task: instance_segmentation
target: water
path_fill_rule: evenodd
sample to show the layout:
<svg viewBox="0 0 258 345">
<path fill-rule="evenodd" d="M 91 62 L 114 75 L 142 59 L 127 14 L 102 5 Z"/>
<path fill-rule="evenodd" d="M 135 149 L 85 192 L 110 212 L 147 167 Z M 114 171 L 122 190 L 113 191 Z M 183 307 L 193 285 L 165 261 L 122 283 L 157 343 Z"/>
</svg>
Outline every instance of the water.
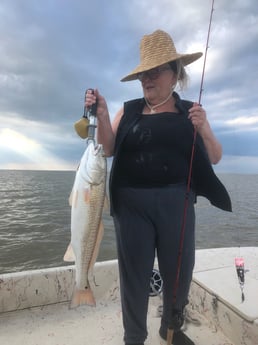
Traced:
<svg viewBox="0 0 258 345">
<path fill-rule="evenodd" d="M 0 273 L 14 272 L 18 271 L 66 265 L 63 261 L 63 256 L 70 239 L 70 208 L 68 200 L 76 172 L 54 171 L 24 171 L 0 170 Z M 199 197 L 196 209 L 196 248 L 202 248 L 237 246 L 258 246 L 258 197 L 256 192 L 258 188 L 258 175 L 249 175 L 225 174 L 219 176 L 231 195 L 233 206 L 233 213 L 224 212 L 210 205 L 206 199 Z M 106 210 L 103 217 L 105 232 L 101 246 L 98 261 L 116 258 L 115 236 L 112 219 Z"/>
</svg>

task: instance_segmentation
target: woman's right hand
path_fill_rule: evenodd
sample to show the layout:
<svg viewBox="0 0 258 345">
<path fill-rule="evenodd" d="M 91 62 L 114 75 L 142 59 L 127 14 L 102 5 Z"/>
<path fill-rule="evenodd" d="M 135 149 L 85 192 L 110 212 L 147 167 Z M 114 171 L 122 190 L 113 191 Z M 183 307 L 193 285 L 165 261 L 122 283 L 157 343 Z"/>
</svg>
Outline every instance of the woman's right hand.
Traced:
<svg viewBox="0 0 258 345">
<path fill-rule="evenodd" d="M 108 111 L 107 104 L 105 99 L 96 88 L 93 94 L 92 89 L 88 89 L 85 96 L 85 105 L 88 110 L 93 104 L 95 104 L 97 100 L 97 111 L 96 113 L 97 117 L 108 116 Z"/>
</svg>

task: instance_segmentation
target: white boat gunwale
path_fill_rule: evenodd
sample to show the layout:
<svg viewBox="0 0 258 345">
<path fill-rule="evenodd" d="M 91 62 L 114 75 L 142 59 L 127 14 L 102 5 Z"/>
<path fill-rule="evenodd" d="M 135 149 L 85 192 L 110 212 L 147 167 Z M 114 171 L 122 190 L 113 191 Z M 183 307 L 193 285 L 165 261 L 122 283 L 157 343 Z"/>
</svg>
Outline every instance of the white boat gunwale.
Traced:
<svg viewBox="0 0 258 345">
<path fill-rule="evenodd" d="M 187 331 L 189 335 L 198 339 L 198 344 L 202 345 L 201 334 L 205 335 L 208 331 L 207 327 L 220 338 L 225 336 L 229 344 L 236 345 L 244 344 L 249 345 L 258 345 L 258 314 L 258 306 L 257 295 L 248 295 L 258 292 L 258 247 L 246 247 L 241 249 L 247 265 L 246 284 L 245 289 L 246 299 L 245 303 L 240 303 L 240 290 L 233 260 L 239 253 L 239 248 L 225 248 L 203 249 L 196 251 L 196 261 L 193 279 L 190 292 L 188 311 L 200 318 L 203 328 L 190 326 Z M 17 319 L 22 318 L 23 311 L 40 308 L 46 310 L 47 305 L 54 310 L 61 308 L 64 314 L 64 308 L 68 310 L 68 304 L 73 291 L 75 270 L 74 265 L 5 274 L 0 276 L 0 316 L 2 321 L 6 320 L 13 314 Z M 121 314 L 119 298 L 119 284 L 117 264 L 117 259 L 96 263 L 94 269 L 94 276 L 91 281 L 97 301 L 97 310 L 106 309 L 109 304 L 117 309 L 114 315 L 119 315 L 121 323 Z M 153 314 L 155 309 L 161 301 L 158 297 L 150 297 L 151 308 Z M 245 305 L 250 308 L 250 302 L 252 306 L 251 316 L 240 308 Z M 226 298 L 230 294 L 238 301 L 234 304 Z M 226 276 L 228 283 L 218 281 Z M 231 290 L 223 295 L 223 288 Z M 157 317 L 152 315 L 153 320 L 156 326 Z M 94 318 L 94 308 L 89 312 Z M 85 308 L 81 307 L 81 312 L 85 312 Z M 218 339 L 214 344 L 220 344 Z M 0 338 L 4 335 L 0 331 Z M 151 343 L 152 336 L 147 344 Z"/>
</svg>

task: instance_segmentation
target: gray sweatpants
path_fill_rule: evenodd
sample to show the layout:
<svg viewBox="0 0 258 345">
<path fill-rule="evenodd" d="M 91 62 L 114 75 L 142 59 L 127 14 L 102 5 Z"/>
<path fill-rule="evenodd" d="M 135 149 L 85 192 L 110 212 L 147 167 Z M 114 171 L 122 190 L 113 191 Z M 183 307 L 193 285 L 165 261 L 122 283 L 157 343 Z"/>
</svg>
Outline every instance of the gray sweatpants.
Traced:
<svg viewBox="0 0 258 345">
<path fill-rule="evenodd" d="M 191 191 L 189 196 L 180 275 L 176 296 L 176 301 L 172 307 L 177 266 L 180 235 L 183 218 L 186 193 L 186 186 L 182 184 L 153 188 L 136 188 L 126 187 L 118 189 L 115 194 L 114 222 L 116 231 L 120 280 L 122 310 L 124 330 L 124 341 L 129 344 L 144 342 L 147 336 L 147 314 L 150 285 L 150 280 L 156 252 L 158 260 L 159 268 L 163 281 L 163 314 L 161 322 L 162 327 L 166 329 L 170 323 L 172 308 L 182 310 L 188 302 L 188 296 L 194 263 L 195 247 L 195 237 L 194 230 L 195 224 L 194 195 Z"/>
</svg>

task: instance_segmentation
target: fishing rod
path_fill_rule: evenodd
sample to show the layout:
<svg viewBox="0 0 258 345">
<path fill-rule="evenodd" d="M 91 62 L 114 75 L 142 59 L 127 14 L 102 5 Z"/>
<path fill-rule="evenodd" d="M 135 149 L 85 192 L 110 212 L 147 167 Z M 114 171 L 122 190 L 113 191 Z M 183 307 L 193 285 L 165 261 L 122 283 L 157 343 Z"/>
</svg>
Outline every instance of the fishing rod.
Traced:
<svg viewBox="0 0 258 345">
<path fill-rule="evenodd" d="M 173 311 L 173 305 L 175 305 L 177 297 L 177 293 L 179 284 L 179 279 L 181 270 L 182 258 L 182 254 L 184 242 L 186 222 L 187 212 L 188 211 L 189 197 L 191 186 L 192 175 L 194 154 L 195 154 L 195 147 L 197 135 L 197 130 L 198 129 L 194 128 L 193 142 L 190 162 L 189 171 L 187 182 L 186 194 L 185 198 L 183 214 L 183 219 L 181 227 L 180 236 L 179 249 L 178 253 L 177 268 L 176 277 L 174 285 L 173 294 L 172 309 Z M 203 90 L 205 71 L 206 66 L 207 54 L 209 46 L 210 33 L 212 20 L 214 9 L 214 0 L 212 0 L 210 15 L 209 24 L 204 57 L 204 61 L 203 66 L 201 79 L 199 97 L 198 102 L 201 106 L 201 101 Z M 173 325 L 169 325 L 167 331 L 167 345 L 171 345 L 173 338 L 174 334 Z M 177 322 L 180 320 L 173 320 Z"/>
</svg>

